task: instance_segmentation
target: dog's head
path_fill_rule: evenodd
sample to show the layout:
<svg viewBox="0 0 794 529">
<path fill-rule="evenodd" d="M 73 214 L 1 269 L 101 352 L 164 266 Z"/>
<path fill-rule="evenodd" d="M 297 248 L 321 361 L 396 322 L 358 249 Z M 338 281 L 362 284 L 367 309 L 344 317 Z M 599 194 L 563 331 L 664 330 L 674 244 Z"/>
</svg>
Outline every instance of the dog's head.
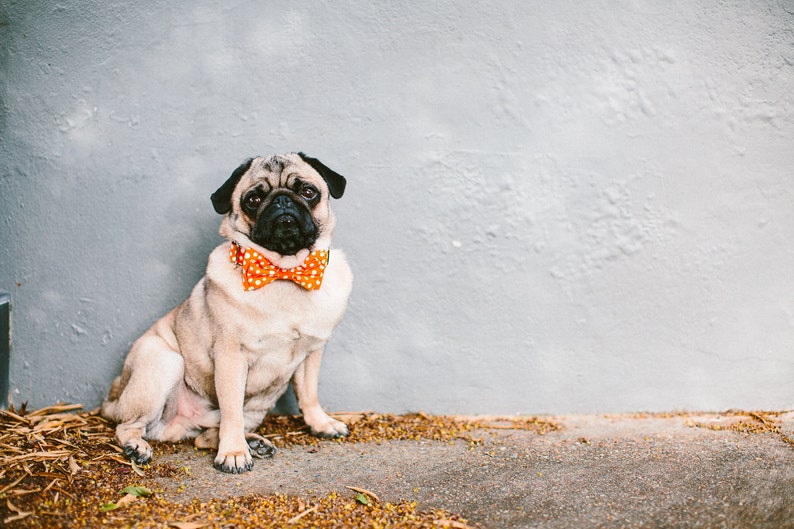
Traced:
<svg viewBox="0 0 794 529">
<path fill-rule="evenodd" d="M 274 155 L 249 159 L 239 166 L 228 179 L 210 198 L 217 213 L 225 215 L 220 228 L 220 234 L 233 241 L 247 245 L 251 242 L 281 257 L 295 256 L 301 259 L 306 252 L 316 249 L 329 247 L 335 220 L 330 204 L 330 197 L 339 198 L 344 194 L 346 179 L 316 159 L 300 153 Z"/>
</svg>

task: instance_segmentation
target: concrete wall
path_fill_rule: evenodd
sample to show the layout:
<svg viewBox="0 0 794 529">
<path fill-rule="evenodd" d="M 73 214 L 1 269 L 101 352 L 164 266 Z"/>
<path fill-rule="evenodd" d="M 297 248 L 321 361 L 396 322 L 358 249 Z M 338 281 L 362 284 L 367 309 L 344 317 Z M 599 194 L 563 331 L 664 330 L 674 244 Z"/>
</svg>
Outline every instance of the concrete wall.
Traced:
<svg viewBox="0 0 794 529">
<path fill-rule="evenodd" d="M 522 413 L 793 407 L 794 395 L 794 5 L 789 1 L 648 0 L 563 2 L 256 2 L 62 2 L 5 0 L 0 8 L 0 213 L 0 288 L 13 296 L 12 401 L 40 405 L 61 400 L 97 405 L 132 341 L 163 313 L 183 299 L 203 272 L 206 255 L 220 241 L 209 195 L 244 157 L 302 149 L 349 177 L 348 193 L 337 204 L 337 246 L 346 248 L 357 274 L 351 307 L 326 355 L 320 390 L 331 410 Z"/>
</svg>

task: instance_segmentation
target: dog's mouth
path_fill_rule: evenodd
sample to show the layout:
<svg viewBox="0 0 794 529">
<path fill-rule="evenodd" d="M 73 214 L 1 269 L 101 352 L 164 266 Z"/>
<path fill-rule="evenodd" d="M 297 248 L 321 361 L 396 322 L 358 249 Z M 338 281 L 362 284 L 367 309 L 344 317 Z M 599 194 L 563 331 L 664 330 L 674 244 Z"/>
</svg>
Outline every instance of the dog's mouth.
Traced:
<svg viewBox="0 0 794 529">
<path fill-rule="evenodd" d="M 280 195 L 261 211 L 251 235 L 252 241 L 269 250 L 285 256 L 294 255 L 300 250 L 310 248 L 318 236 L 318 230 L 308 210 L 304 207 L 298 206 L 295 201 L 287 195 Z"/>
</svg>

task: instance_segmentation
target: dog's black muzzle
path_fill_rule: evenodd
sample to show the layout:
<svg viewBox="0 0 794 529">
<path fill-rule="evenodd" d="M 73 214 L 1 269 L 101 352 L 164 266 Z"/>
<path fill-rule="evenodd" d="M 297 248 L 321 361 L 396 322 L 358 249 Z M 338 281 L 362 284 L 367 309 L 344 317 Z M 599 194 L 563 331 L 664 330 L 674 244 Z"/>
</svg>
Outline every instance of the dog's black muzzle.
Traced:
<svg viewBox="0 0 794 529">
<path fill-rule="evenodd" d="M 306 206 L 286 194 L 281 194 L 274 198 L 260 213 L 252 235 L 252 240 L 263 247 L 283 255 L 293 255 L 302 249 L 310 247 L 318 237 L 318 230 Z"/>
</svg>

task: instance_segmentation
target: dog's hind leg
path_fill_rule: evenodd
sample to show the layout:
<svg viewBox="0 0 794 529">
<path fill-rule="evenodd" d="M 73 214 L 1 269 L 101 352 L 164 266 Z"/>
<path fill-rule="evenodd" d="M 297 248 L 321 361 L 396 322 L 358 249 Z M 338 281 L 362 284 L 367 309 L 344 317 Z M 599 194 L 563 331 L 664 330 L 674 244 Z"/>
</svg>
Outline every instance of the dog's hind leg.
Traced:
<svg viewBox="0 0 794 529">
<path fill-rule="evenodd" d="M 158 433 L 152 430 L 163 426 L 161 420 L 166 405 L 178 385 L 182 383 L 184 372 L 184 362 L 182 356 L 171 348 L 165 339 L 150 330 L 134 344 L 125 362 L 124 370 L 128 370 L 128 381 L 113 407 L 108 407 L 114 413 L 108 418 L 117 422 L 116 437 L 124 452 L 125 456 L 139 464 L 148 463 L 152 456 L 152 449 L 143 437 L 154 438 Z"/>
</svg>

